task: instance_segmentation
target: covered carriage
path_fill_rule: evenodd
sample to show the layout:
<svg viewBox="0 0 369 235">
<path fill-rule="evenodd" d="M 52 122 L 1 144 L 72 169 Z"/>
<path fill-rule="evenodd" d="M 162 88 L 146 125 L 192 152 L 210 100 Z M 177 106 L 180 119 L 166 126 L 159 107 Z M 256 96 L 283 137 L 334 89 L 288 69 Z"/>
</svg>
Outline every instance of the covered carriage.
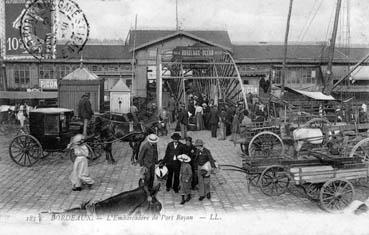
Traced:
<svg viewBox="0 0 369 235">
<path fill-rule="evenodd" d="M 73 110 L 62 108 L 41 108 L 30 111 L 29 116 L 29 134 L 21 134 L 16 136 L 11 142 L 9 146 L 9 154 L 12 160 L 17 164 L 21 166 L 31 166 L 44 157 L 53 152 L 61 152 L 65 150 L 72 136 L 80 132 L 80 127 L 74 128 L 71 124 L 71 120 L 73 116 Z M 92 146 L 89 146 L 92 151 L 93 158 L 101 154 L 100 149 L 96 146 L 89 144 Z"/>
</svg>

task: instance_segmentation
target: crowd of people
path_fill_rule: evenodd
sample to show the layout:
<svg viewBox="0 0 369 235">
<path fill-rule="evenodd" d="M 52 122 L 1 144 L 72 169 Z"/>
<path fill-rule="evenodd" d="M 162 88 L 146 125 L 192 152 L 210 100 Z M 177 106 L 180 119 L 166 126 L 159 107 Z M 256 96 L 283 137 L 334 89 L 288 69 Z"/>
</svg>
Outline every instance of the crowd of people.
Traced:
<svg viewBox="0 0 369 235">
<path fill-rule="evenodd" d="M 209 99 L 205 94 L 200 94 L 198 95 L 188 94 L 187 106 L 183 103 L 179 103 L 171 96 L 166 107 L 165 106 L 158 116 L 165 124 L 166 128 L 175 128 L 176 131 L 180 131 L 183 139 L 186 138 L 188 130 L 194 131 L 209 130 L 212 138 L 217 138 L 221 140 L 225 140 L 227 136 L 231 136 L 234 141 L 240 133 L 240 125 L 251 123 L 251 118 L 250 113 L 246 110 L 242 101 L 235 105 L 229 105 L 224 103 L 217 105 L 213 99 Z M 254 110 L 259 110 L 259 106 L 255 106 Z M 265 115 L 263 113 L 259 115 Z"/>
<path fill-rule="evenodd" d="M 204 141 L 198 138 L 193 144 L 191 137 L 187 136 L 185 139 L 185 143 L 180 143 L 181 135 L 178 133 L 173 133 L 171 137 L 172 141 L 167 144 L 167 146 L 164 157 L 160 161 L 158 157 L 157 144 L 160 138 L 154 134 L 152 134 L 147 137 L 147 141 L 142 147 L 140 151 L 138 161 L 142 169 L 142 179 L 144 183 L 149 189 L 153 187 L 153 183 L 156 175 L 163 179 L 165 176 L 166 182 L 166 191 L 173 191 L 181 194 L 181 200 L 180 204 L 184 204 L 191 200 L 191 190 L 198 190 L 200 195 L 199 200 L 201 201 L 206 198 L 211 199 L 210 188 L 210 177 L 212 170 L 216 168 L 215 161 L 212 156 L 210 150 L 204 147 Z M 154 173 L 156 169 L 158 172 Z M 154 167 L 158 164 L 157 168 Z"/>
</svg>

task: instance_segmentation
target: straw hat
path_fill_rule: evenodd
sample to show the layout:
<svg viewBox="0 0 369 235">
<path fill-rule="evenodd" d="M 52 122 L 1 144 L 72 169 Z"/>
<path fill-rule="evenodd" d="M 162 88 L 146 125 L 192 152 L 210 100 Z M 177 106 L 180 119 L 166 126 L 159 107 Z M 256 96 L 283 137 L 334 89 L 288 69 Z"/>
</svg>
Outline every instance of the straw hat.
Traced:
<svg viewBox="0 0 369 235">
<path fill-rule="evenodd" d="M 179 161 L 188 163 L 189 161 L 190 163 L 191 159 L 188 155 L 184 154 L 180 155 L 176 158 L 179 160 Z"/>
<path fill-rule="evenodd" d="M 157 143 L 159 140 L 158 136 L 155 134 L 151 134 L 147 137 L 147 141 L 151 143 Z"/>
</svg>

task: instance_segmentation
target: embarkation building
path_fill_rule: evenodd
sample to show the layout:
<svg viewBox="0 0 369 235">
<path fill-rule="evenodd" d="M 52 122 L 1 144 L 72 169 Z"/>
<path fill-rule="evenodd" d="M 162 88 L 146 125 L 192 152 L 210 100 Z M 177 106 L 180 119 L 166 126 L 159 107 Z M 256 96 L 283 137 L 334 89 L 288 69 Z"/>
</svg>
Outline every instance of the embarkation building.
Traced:
<svg viewBox="0 0 369 235">
<path fill-rule="evenodd" d="M 14 103 L 16 99 L 57 100 L 58 81 L 82 65 L 89 70 L 104 80 L 104 90 L 105 100 L 109 101 L 109 92 L 120 79 L 130 88 L 131 97 L 141 97 L 151 99 L 150 90 L 155 89 L 158 70 L 163 76 L 163 101 L 171 93 L 176 93 L 180 90 L 174 91 L 170 81 L 182 76 L 188 81 L 192 79 L 226 77 L 230 70 L 224 66 L 232 63 L 236 66 L 245 92 L 258 94 L 263 91 L 260 87 L 260 81 L 265 80 L 277 85 L 281 83 L 281 74 L 283 58 L 283 43 L 253 43 L 237 44 L 233 43 L 227 31 L 211 30 L 129 30 L 126 41 L 112 43 L 108 41 L 87 43 L 82 52 L 67 59 L 60 58 L 58 52 L 61 47 L 57 46 L 56 59 L 39 61 L 28 55 L 19 44 L 15 51 L 11 41 L 3 40 L 2 45 L 0 81 L 0 103 Z M 288 45 L 286 86 L 295 89 L 311 91 L 321 91 L 324 77 L 327 71 L 328 53 L 328 47 L 327 43 L 293 44 Z M 369 90 L 369 66 L 367 61 L 360 65 L 358 69 L 335 90 L 334 95 L 344 98 L 354 96 L 359 100 L 365 99 Z M 356 46 L 348 48 L 336 47 L 333 63 L 333 71 L 334 81 L 338 81 L 344 75 L 369 52 L 369 48 Z M 37 89 L 41 91 L 37 96 L 28 97 L 30 89 Z M 212 63 L 214 71 L 203 65 Z M 169 72 L 164 72 L 164 60 Z M 186 89 L 188 84 L 182 84 Z M 208 90 L 212 89 L 210 83 Z M 226 54 L 228 59 L 224 59 Z"/>
</svg>

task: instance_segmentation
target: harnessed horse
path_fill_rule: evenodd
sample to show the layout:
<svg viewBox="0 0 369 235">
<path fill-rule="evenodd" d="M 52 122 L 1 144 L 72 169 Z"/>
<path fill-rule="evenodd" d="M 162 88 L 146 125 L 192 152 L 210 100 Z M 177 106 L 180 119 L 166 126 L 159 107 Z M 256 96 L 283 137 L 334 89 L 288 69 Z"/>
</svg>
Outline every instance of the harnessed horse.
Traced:
<svg viewBox="0 0 369 235">
<path fill-rule="evenodd" d="M 112 143 L 119 141 L 124 142 L 128 142 L 133 151 L 131 159 L 131 162 L 134 163 L 137 161 L 139 151 L 141 144 L 145 139 L 147 135 L 153 133 L 153 129 L 145 127 L 141 124 L 140 126 L 134 126 L 132 122 L 122 122 L 108 119 L 102 116 L 96 116 L 94 121 L 88 129 L 94 137 L 96 137 L 103 141 L 105 153 L 106 153 L 106 159 L 114 163 L 115 161 L 112 154 Z"/>
</svg>

